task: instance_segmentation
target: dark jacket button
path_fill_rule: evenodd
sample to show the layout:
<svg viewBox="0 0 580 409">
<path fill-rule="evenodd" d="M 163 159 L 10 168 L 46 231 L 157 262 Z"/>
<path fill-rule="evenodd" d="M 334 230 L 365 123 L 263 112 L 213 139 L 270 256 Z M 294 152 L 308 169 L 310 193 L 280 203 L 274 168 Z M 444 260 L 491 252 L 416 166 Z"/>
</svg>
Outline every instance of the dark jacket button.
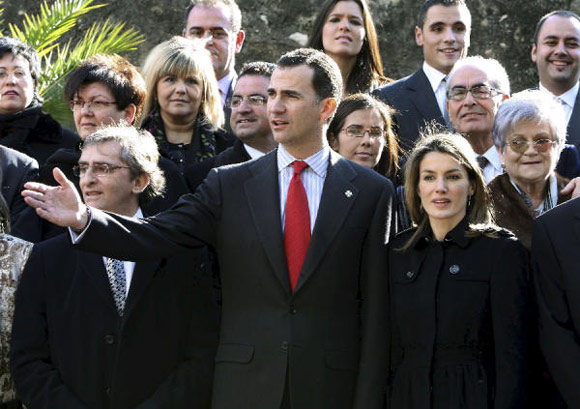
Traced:
<svg viewBox="0 0 580 409">
<path fill-rule="evenodd" d="M 110 345 L 114 344 L 115 340 L 114 341 L 114 336 L 110 334 L 106 334 L 104 338 L 105 343 Z"/>
</svg>

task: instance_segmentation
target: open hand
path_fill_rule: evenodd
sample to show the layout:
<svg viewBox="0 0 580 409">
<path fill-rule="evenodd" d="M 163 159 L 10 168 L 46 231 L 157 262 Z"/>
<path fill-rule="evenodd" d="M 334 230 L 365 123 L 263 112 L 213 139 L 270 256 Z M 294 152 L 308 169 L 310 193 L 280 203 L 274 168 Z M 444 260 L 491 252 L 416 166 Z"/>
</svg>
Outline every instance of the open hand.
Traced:
<svg viewBox="0 0 580 409">
<path fill-rule="evenodd" d="M 86 225 L 88 221 L 88 211 L 86 206 L 82 201 L 73 183 L 67 179 L 63 172 L 56 167 L 53 171 L 54 178 L 61 186 L 49 186 L 41 183 L 33 182 L 29 182 L 24 185 L 25 189 L 22 194 L 26 203 L 36 209 L 36 213 L 41 217 L 59 226 L 68 227 L 79 230 L 83 229 Z"/>
</svg>

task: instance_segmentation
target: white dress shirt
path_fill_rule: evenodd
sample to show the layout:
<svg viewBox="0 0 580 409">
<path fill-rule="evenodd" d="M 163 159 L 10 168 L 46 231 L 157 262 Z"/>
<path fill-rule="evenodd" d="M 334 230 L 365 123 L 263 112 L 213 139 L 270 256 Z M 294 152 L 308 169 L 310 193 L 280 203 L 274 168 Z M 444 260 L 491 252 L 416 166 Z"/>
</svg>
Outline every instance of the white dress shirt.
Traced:
<svg viewBox="0 0 580 409">
<path fill-rule="evenodd" d="M 301 180 L 304 186 L 308 201 L 310 217 L 310 226 L 312 234 L 320 202 L 323 188 L 328 168 L 330 156 L 330 148 L 326 145 L 322 150 L 303 160 L 310 166 L 301 172 Z M 279 179 L 280 199 L 282 229 L 284 230 L 285 216 L 285 210 L 289 185 L 294 173 L 294 169 L 292 164 L 296 159 L 285 150 L 280 144 L 277 151 L 278 175 Z"/>
<path fill-rule="evenodd" d="M 483 175 L 486 183 L 488 183 L 494 178 L 498 175 L 504 173 L 504 169 L 501 165 L 501 160 L 498 149 L 494 146 L 492 146 L 482 155 L 489 161 L 483 169 Z"/>
<path fill-rule="evenodd" d="M 218 86 L 222 103 L 222 108 L 225 104 L 228 92 L 230 88 L 230 86 L 235 76 L 236 75 L 234 71 L 232 71 L 228 73 L 228 74 L 218 81 Z"/>
<path fill-rule="evenodd" d="M 252 160 L 255 159 L 259 158 L 265 155 L 266 154 L 262 152 L 244 143 L 243 142 L 243 146 L 246 151 Z"/>
<path fill-rule="evenodd" d="M 564 109 L 566 118 L 566 124 L 567 126 L 571 117 L 577 96 L 580 87 L 580 83 L 576 83 L 575 86 L 559 96 L 556 96 L 552 93 L 540 83 L 539 90 L 547 93 L 559 101 Z"/>
<path fill-rule="evenodd" d="M 447 85 L 446 83 L 447 75 L 439 71 L 432 67 L 424 61 L 423 66 L 423 70 L 428 79 L 431 86 L 435 95 L 441 114 L 445 119 L 446 113 L 446 93 Z"/>
</svg>

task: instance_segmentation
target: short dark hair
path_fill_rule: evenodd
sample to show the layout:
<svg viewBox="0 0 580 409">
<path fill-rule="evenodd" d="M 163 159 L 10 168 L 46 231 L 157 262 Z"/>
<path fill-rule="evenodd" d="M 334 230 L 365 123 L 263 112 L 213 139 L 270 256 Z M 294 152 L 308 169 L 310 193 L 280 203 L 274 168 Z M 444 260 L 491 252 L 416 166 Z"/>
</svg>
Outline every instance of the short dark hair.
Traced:
<svg viewBox="0 0 580 409">
<path fill-rule="evenodd" d="M 184 29 L 188 28 L 187 27 L 187 23 L 189 15 L 193 8 L 197 5 L 203 5 L 207 7 L 216 7 L 221 4 L 225 5 L 230 11 L 231 15 L 231 22 L 232 28 L 234 32 L 238 32 L 241 30 L 242 20 L 242 14 L 240 9 L 235 0 L 191 0 L 189 4 L 186 8 L 184 16 Z"/>
<path fill-rule="evenodd" d="M 38 54 L 34 48 L 27 44 L 17 39 L 10 37 L 0 37 L 0 58 L 4 57 L 5 54 L 10 53 L 14 56 L 21 56 L 28 61 L 31 75 L 34 82 L 34 88 L 37 88 L 40 76 L 40 63 Z"/>
<path fill-rule="evenodd" d="M 337 65 L 332 58 L 320 51 L 312 48 L 299 48 L 285 54 L 277 61 L 277 68 L 287 68 L 305 65 L 313 69 L 314 73 L 312 83 L 315 92 L 320 100 L 331 97 L 336 99 L 338 104 L 342 96 L 342 90 L 343 86 L 341 74 Z"/>
<path fill-rule="evenodd" d="M 467 6 L 464 0 L 426 0 L 422 5 L 418 14 L 417 21 L 417 27 L 422 29 L 425 22 L 426 17 L 428 10 L 432 7 L 436 5 L 441 5 L 445 7 L 458 6 L 465 6 L 467 9 Z"/>
<path fill-rule="evenodd" d="M 238 75 L 238 80 L 246 75 L 252 75 L 261 76 L 265 77 L 270 78 L 273 72 L 276 67 L 276 65 L 272 63 L 260 61 L 245 63 L 242 67 Z"/>
<path fill-rule="evenodd" d="M 106 85 L 114 96 L 118 110 L 123 110 L 132 103 L 136 106 L 136 113 L 135 118 L 138 119 L 141 114 L 147 91 L 144 80 L 137 68 L 124 58 L 117 55 L 97 55 L 84 61 L 69 74 L 64 90 L 64 97 L 66 101 L 70 101 L 74 99 L 82 86 L 97 82 Z"/>
<path fill-rule="evenodd" d="M 536 26 L 534 35 L 533 44 L 537 45 L 540 30 L 547 19 L 553 16 L 557 16 L 567 18 L 574 18 L 580 22 L 580 16 L 573 12 L 565 10 L 557 10 L 549 13 L 543 16 L 539 21 Z"/>
</svg>

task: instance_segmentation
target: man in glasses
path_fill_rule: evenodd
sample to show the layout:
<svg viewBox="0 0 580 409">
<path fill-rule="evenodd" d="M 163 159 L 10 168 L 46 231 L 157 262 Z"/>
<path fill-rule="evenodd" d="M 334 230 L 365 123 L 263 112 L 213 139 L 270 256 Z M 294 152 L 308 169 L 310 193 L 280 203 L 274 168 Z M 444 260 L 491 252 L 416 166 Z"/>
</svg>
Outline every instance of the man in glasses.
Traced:
<svg viewBox="0 0 580 409">
<path fill-rule="evenodd" d="M 18 293 L 14 322 L 11 363 L 17 392 L 27 407 L 76 408 L 120 408 L 153 407 L 182 408 L 196 407 L 205 408 L 209 405 L 213 357 L 217 340 L 218 314 L 213 302 L 211 276 L 195 266 L 190 254 L 138 263 L 116 260 L 72 249 L 65 234 L 35 246 L 22 277 Z M 80 186 L 85 203 L 96 208 L 127 216 L 143 217 L 139 199 L 151 198 L 161 193 L 166 182 L 157 164 L 158 151 L 153 137 L 132 127 L 109 127 L 97 131 L 86 138 L 78 165 L 73 169 L 80 179 Z"/>
<path fill-rule="evenodd" d="M 271 75 L 275 68 L 275 64 L 264 62 L 253 62 L 244 65 L 241 70 L 232 97 L 228 103 L 231 110 L 230 124 L 232 132 L 237 138 L 232 146 L 215 157 L 201 163 L 192 165 L 186 170 L 185 175 L 192 192 L 203 180 L 211 168 L 238 163 L 258 158 L 274 149 L 277 145 L 273 137 L 266 111 L 267 91 Z"/>
<path fill-rule="evenodd" d="M 470 143 L 476 154 L 486 182 L 490 181 L 497 175 L 503 173 L 499 153 L 493 142 L 492 132 L 495 116 L 500 103 L 509 97 L 510 91 L 509 78 L 504 68 L 498 61 L 477 56 L 466 58 L 458 62 L 450 73 L 447 88 L 447 109 L 450 121 L 455 131 L 464 135 Z"/>
</svg>

